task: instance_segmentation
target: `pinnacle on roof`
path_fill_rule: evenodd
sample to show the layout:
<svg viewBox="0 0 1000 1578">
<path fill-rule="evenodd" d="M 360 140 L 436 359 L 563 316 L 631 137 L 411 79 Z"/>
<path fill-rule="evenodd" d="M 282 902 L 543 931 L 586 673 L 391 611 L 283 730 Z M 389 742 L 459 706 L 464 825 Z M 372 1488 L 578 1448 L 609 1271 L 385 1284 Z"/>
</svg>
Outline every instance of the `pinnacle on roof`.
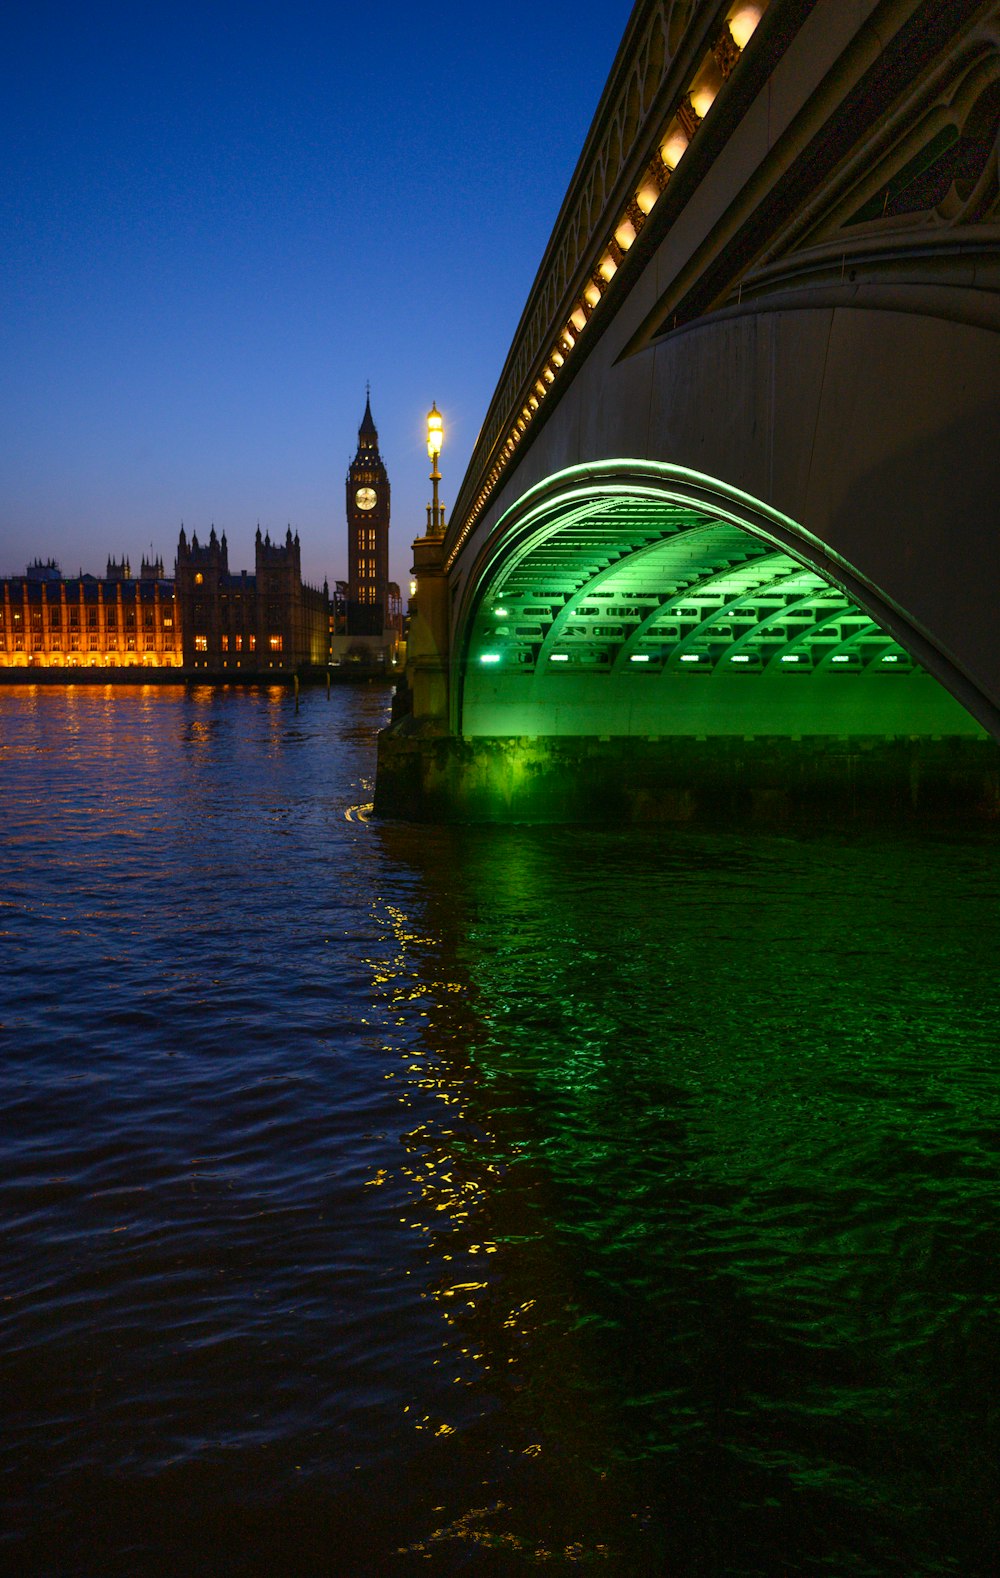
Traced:
<svg viewBox="0 0 1000 1578">
<path fill-rule="evenodd" d="M 358 433 L 360 447 L 378 449 L 378 433 L 370 410 L 370 395 L 366 394 L 366 405 L 364 415 Z"/>
</svg>

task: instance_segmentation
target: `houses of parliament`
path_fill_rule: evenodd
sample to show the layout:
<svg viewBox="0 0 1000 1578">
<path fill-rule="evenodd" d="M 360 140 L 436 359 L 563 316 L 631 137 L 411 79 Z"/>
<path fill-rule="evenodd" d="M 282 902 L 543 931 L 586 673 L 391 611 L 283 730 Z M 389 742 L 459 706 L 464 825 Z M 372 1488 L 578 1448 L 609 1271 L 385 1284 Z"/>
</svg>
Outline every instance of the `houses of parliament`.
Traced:
<svg viewBox="0 0 1000 1578">
<path fill-rule="evenodd" d="M 368 399 L 347 478 L 348 579 L 318 588 L 302 581 L 299 533 L 273 540 L 256 528 L 254 570 L 230 571 L 226 535 L 211 528 L 206 542 L 180 529 L 173 576 L 166 575 L 162 557 L 143 558 L 135 575 L 127 557 L 107 559 L 105 575 L 64 576 L 55 560 L 35 560 L 21 576 L 0 577 L 0 669 L 7 678 L 50 677 L 81 678 L 80 669 L 102 670 L 101 677 L 165 678 L 254 679 L 317 671 L 344 657 L 384 661 L 402 634 L 402 605 L 398 586 L 388 580 L 389 484 Z"/>
</svg>

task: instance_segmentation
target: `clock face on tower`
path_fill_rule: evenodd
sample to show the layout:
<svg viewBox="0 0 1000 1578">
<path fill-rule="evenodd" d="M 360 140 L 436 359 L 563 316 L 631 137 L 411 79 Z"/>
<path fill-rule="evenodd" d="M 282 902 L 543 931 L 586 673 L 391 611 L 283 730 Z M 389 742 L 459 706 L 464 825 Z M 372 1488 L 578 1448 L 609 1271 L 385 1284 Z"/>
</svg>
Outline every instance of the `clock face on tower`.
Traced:
<svg viewBox="0 0 1000 1578">
<path fill-rule="evenodd" d="M 369 511 L 374 508 L 377 502 L 377 495 L 374 489 L 368 486 L 358 487 L 355 496 L 355 500 L 358 508 L 363 511 Z"/>
</svg>

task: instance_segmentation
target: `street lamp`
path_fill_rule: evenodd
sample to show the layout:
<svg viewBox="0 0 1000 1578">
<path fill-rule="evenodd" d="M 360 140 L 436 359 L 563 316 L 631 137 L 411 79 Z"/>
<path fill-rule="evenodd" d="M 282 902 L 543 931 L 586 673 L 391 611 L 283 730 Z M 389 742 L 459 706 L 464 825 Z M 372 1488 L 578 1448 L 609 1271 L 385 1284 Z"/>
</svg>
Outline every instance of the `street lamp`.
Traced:
<svg viewBox="0 0 1000 1578">
<path fill-rule="evenodd" d="M 444 535 L 443 506 L 439 505 L 438 488 L 441 477 L 437 464 L 443 441 L 443 420 L 434 403 L 427 417 L 427 452 L 433 466 L 430 476 L 433 487 L 433 502 L 428 507 L 428 536 Z"/>
</svg>

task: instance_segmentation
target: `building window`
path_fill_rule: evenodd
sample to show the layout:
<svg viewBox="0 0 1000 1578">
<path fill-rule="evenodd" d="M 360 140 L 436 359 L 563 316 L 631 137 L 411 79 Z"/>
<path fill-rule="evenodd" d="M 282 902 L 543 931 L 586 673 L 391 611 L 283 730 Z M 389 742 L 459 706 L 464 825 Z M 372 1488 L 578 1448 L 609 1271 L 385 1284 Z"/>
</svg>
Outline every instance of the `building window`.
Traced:
<svg viewBox="0 0 1000 1578">
<path fill-rule="evenodd" d="M 195 585 L 200 586 L 203 584 L 204 578 L 203 573 L 199 571 L 195 573 L 194 578 Z"/>
<path fill-rule="evenodd" d="M 168 615 L 163 617 L 163 629 L 168 630 L 173 628 L 173 621 L 172 616 Z"/>
<path fill-rule="evenodd" d="M 243 638 L 241 634 L 237 634 L 235 637 L 235 649 L 238 653 L 242 651 L 243 642 Z"/>
<path fill-rule="evenodd" d="M 61 651 L 61 640 L 58 635 L 54 635 L 51 640 L 51 647 L 52 651 Z"/>
<path fill-rule="evenodd" d="M 117 651 L 118 642 L 116 634 L 109 634 L 107 638 L 107 648 L 111 651 Z"/>
<path fill-rule="evenodd" d="M 87 610 L 87 625 L 89 630 L 96 630 L 98 623 L 98 611 L 96 607 L 92 607 Z"/>
<path fill-rule="evenodd" d="M 99 637 L 93 634 L 89 636 L 88 644 L 90 652 L 95 652 L 99 650 Z"/>
<path fill-rule="evenodd" d="M 126 650 L 133 652 L 136 650 L 136 643 L 134 635 L 128 635 L 126 639 Z"/>
<path fill-rule="evenodd" d="M 256 650 L 256 637 L 254 633 L 248 636 L 249 650 L 252 652 Z"/>
<path fill-rule="evenodd" d="M 281 652 L 283 647 L 283 639 L 281 634 L 271 634 L 269 638 L 269 645 L 272 652 Z"/>
<path fill-rule="evenodd" d="M 155 651 L 155 637 L 150 635 L 145 637 L 144 643 L 146 651 Z"/>
<path fill-rule="evenodd" d="M 196 635 L 194 639 L 195 650 L 199 652 L 207 652 L 207 635 Z"/>
<path fill-rule="evenodd" d="M 229 635 L 224 633 L 221 637 L 221 650 L 224 652 L 228 652 L 229 648 Z"/>
<path fill-rule="evenodd" d="M 70 634 L 70 651 L 79 651 L 79 638 L 78 634 Z"/>
</svg>

